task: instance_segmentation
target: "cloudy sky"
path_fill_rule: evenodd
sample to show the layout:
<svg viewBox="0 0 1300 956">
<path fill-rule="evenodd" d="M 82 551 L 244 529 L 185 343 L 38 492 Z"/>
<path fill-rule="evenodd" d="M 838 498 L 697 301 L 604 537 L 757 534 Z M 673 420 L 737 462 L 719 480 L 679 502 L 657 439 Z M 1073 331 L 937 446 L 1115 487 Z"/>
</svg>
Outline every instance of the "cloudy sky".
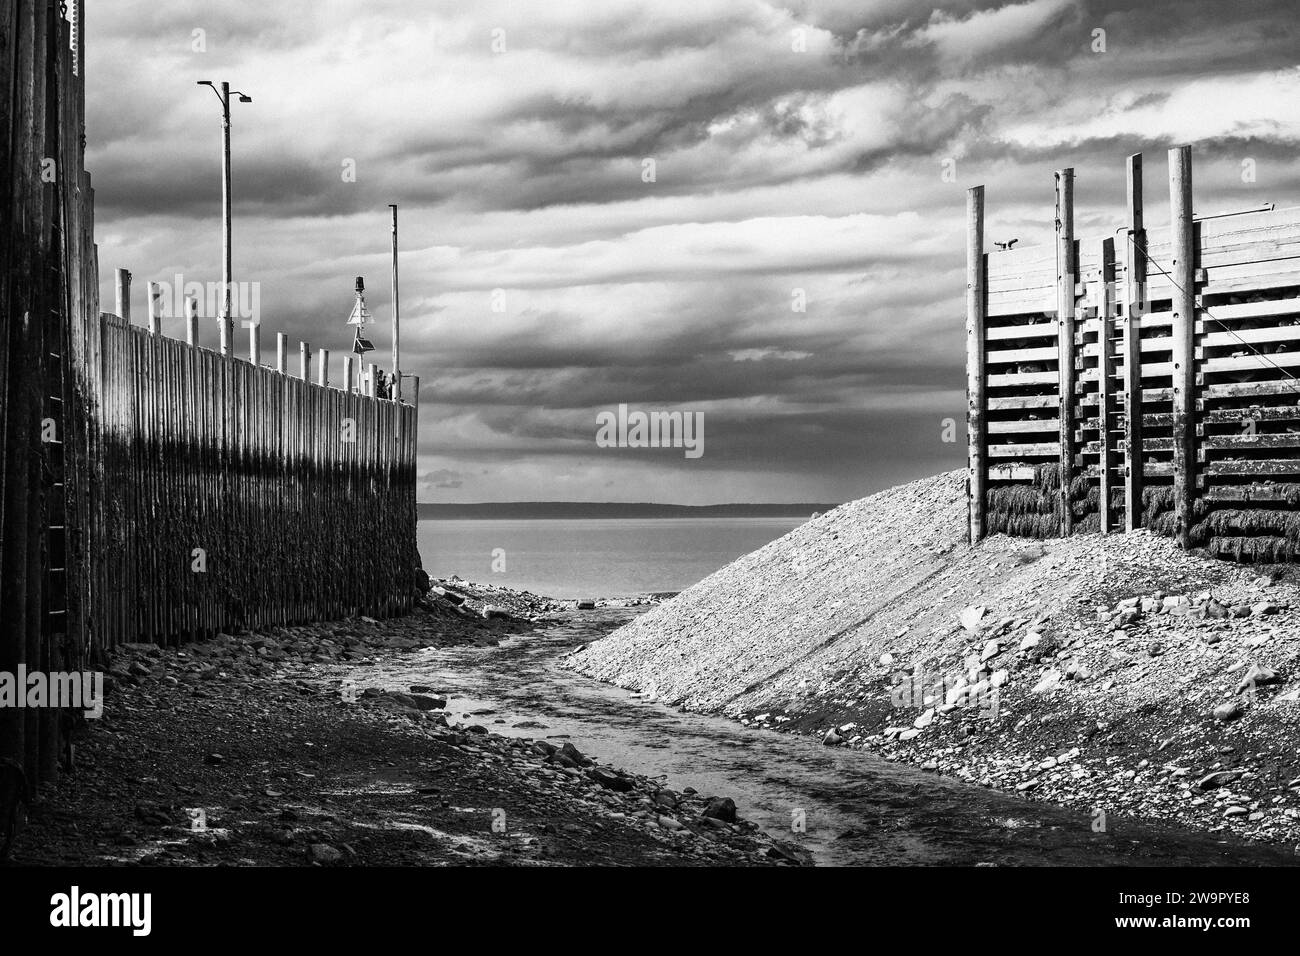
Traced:
<svg viewBox="0 0 1300 956">
<path fill-rule="evenodd" d="M 404 370 L 422 375 L 420 500 L 838 501 L 963 464 L 964 445 L 943 441 L 944 419 L 964 420 L 964 188 L 987 184 L 990 238 L 1042 242 L 1051 223 L 1054 168 L 1075 166 L 1079 234 L 1106 235 L 1121 221 L 1124 156 L 1146 151 L 1149 225 L 1166 221 L 1165 152 L 1171 144 L 1195 143 L 1197 212 L 1300 202 L 1300 15 L 1293 0 L 952 0 L 943 4 L 910 0 L 474 0 L 91 0 L 88 15 L 88 160 L 97 192 L 97 230 L 106 304 L 116 266 L 133 270 L 140 312 L 146 280 L 220 280 L 220 104 L 196 79 L 228 80 L 255 100 L 234 106 L 235 279 L 260 283 L 263 329 L 346 352 L 354 276 L 367 277 L 381 356 L 388 350 L 389 202 L 401 204 Z M 705 454 L 596 447 L 596 414 L 619 406 L 704 413 Z M 1243 160 L 1254 160 L 1255 183 L 1242 182 Z"/>
</svg>

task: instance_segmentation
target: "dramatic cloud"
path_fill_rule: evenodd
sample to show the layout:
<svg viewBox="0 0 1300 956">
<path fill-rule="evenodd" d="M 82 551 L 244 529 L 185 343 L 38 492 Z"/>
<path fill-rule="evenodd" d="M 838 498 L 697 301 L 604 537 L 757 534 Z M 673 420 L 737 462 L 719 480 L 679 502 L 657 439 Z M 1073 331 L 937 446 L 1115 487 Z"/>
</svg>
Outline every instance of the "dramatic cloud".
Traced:
<svg viewBox="0 0 1300 956">
<path fill-rule="evenodd" d="M 228 80 L 254 98 L 233 108 L 236 279 L 260 284 L 263 327 L 344 353 L 354 276 L 367 277 L 380 365 L 388 363 L 388 202 L 401 204 L 404 370 L 422 376 L 420 491 L 422 500 L 608 499 L 694 502 L 845 499 L 963 462 L 963 445 L 942 440 L 963 417 L 964 187 L 987 184 L 990 238 L 1048 239 L 1054 168 L 1076 166 L 1079 233 L 1105 236 L 1120 221 L 1125 154 L 1147 152 L 1151 224 L 1161 222 L 1164 150 L 1194 142 L 1198 208 L 1217 211 L 1300 201 L 1300 40 L 1293 0 L 955 0 L 931 4 L 908 0 L 557 0 L 527 4 L 504 0 L 338 0 L 285 2 L 120 0 L 90 7 L 88 162 L 94 177 L 104 301 L 116 266 L 131 268 L 142 303 L 144 282 L 220 279 L 220 125 L 217 99 L 196 80 Z M 689 460 L 677 449 L 601 449 L 595 443 L 597 413 L 618 407 L 705 413 L 705 455 Z M 1255 182 L 1242 182 L 1243 161 L 1254 161 Z"/>
</svg>

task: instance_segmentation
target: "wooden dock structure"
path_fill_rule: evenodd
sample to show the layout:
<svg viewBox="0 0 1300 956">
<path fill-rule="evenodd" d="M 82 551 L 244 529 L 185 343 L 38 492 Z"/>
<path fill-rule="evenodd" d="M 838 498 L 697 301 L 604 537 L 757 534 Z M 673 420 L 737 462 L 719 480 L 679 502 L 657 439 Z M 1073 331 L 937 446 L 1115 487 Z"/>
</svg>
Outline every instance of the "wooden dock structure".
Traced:
<svg viewBox="0 0 1300 956">
<path fill-rule="evenodd" d="M 967 308 L 969 535 L 972 543 L 993 532 L 1038 538 L 1145 528 L 1174 537 L 1181 546 L 1239 560 L 1295 561 L 1300 555 L 1300 207 L 1198 216 L 1193 210 L 1192 148 L 1184 145 L 1168 151 L 1171 222 L 1151 230 L 1144 217 L 1142 155 L 1127 159 L 1127 219 L 1108 235 L 1075 238 L 1072 168 L 1057 171 L 1053 245 L 986 252 L 984 244 L 984 187 L 969 189 Z"/>
</svg>

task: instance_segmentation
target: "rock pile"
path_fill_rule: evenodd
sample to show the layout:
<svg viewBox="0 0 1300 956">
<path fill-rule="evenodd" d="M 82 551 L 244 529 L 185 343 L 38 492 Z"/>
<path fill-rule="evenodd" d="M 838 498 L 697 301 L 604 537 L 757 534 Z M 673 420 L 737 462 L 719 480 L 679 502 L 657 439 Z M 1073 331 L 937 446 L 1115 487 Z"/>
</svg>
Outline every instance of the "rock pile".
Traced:
<svg viewBox="0 0 1300 956">
<path fill-rule="evenodd" d="M 1033 542 L 995 536 L 972 548 L 965 543 L 964 473 L 955 472 L 896 488 L 833 510 L 735 563 L 565 661 L 574 670 L 692 709 L 730 715 L 748 723 L 812 734 L 828 745 L 861 748 L 986 785 L 1118 814 L 1145 815 L 1289 843 L 1300 841 L 1300 592 L 1286 570 L 1261 571 L 1181 552 L 1170 540 L 1145 532 Z M 1200 790 L 1196 782 L 1218 772 L 1236 773 L 1230 789 Z"/>
</svg>

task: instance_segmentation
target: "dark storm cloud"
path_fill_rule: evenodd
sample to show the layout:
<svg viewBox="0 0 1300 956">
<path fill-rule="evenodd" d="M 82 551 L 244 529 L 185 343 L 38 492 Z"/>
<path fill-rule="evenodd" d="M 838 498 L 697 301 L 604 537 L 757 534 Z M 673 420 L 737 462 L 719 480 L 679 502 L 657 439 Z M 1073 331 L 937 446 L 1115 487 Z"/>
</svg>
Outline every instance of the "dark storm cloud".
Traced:
<svg viewBox="0 0 1300 956">
<path fill-rule="evenodd" d="M 101 275 L 123 264 L 144 280 L 215 277 L 219 256 L 219 108 L 195 79 L 228 79 L 255 98 L 234 108 L 236 278 L 261 283 L 264 327 L 344 353 L 353 276 L 366 275 L 377 320 L 387 318 L 387 202 L 402 203 L 405 366 L 423 376 L 421 493 L 449 500 L 623 497 L 680 501 L 842 498 L 961 462 L 960 443 L 942 441 L 943 421 L 964 414 L 962 324 L 964 187 L 987 184 L 990 236 L 1048 239 L 1054 168 L 1075 167 L 1080 235 L 1108 234 L 1122 209 L 1124 156 L 1145 152 L 1152 222 L 1159 222 L 1164 150 L 1194 142 L 1198 210 L 1300 200 L 1297 15 L 1290 1 L 1060 0 L 921 2 L 914 0 L 665 0 L 661 3 L 371 0 L 328 4 L 125 0 L 91 10 L 88 160 L 97 190 Z M 709 448 L 702 460 L 593 447 L 595 412 L 622 403 L 705 413 Z M 655 160 L 654 182 L 642 180 L 645 159 Z M 384 328 L 373 336 L 386 363 Z"/>
</svg>

